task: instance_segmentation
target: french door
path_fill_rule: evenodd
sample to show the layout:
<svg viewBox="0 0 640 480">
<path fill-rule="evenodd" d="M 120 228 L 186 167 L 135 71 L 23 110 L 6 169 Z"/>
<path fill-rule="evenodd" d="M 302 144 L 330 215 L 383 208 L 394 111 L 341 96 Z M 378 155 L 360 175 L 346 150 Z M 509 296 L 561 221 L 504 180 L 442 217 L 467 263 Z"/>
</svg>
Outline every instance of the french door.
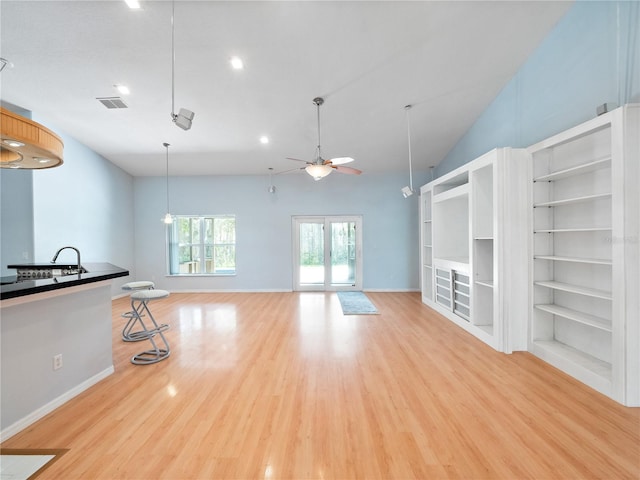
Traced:
<svg viewBox="0 0 640 480">
<path fill-rule="evenodd" d="M 362 256 L 361 252 L 362 236 L 362 218 L 358 216 L 310 216 L 308 217 L 293 217 L 293 254 L 294 290 L 330 291 L 339 290 L 362 290 Z"/>
</svg>

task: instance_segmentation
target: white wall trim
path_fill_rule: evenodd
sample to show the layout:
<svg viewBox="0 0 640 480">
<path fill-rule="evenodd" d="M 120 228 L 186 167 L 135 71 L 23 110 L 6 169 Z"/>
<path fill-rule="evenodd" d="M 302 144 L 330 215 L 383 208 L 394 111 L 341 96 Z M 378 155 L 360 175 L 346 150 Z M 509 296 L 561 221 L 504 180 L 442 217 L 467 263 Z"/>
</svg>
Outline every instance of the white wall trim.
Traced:
<svg viewBox="0 0 640 480">
<path fill-rule="evenodd" d="M 390 293 L 406 293 L 417 292 L 421 292 L 421 290 L 417 288 L 414 288 L 410 289 L 363 289 L 364 292 L 371 292 Z"/>
<path fill-rule="evenodd" d="M 6 428 L 0 432 L 0 441 L 3 442 L 26 428 L 53 411 L 81 393 L 105 378 L 113 374 L 115 370 L 113 364 L 110 367 L 95 375 L 68 391 Z"/>
<path fill-rule="evenodd" d="M 168 290 L 172 293 L 235 293 L 289 293 L 293 291 L 290 289 L 186 289 L 182 290 Z"/>
<path fill-rule="evenodd" d="M 167 290 L 171 293 L 179 294 L 184 293 L 291 293 L 294 291 L 290 289 L 186 289 L 182 290 Z M 368 292 L 395 293 L 420 292 L 420 289 L 364 289 L 361 291 Z M 335 293 L 330 290 L 325 293 Z M 323 291 L 321 290 L 315 291 L 315 293 Z M 119 298 L 121 297 L 113 297 L 113 299 Z"/>
</svg>

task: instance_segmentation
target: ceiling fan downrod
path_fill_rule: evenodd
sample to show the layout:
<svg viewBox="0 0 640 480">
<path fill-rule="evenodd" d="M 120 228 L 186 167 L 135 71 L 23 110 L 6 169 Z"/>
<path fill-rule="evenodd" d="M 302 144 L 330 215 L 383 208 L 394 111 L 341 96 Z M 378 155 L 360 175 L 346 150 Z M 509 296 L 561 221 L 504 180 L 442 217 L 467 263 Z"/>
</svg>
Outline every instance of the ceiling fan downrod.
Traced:
<svg viewBox="0 0 640 480">
<path fill-rule="evenodd" d="M 324 160 L 321 156 L 321 151 L 320 128 L 320 107 L 324 102 L 323 98 L 317 97 L 313 99 L 314 106 L 315 104 L 317 108 L 317 120 L 318 138 L 317 151 L 316 164 L 320 165 L 324 164 Z"/>
</svg>

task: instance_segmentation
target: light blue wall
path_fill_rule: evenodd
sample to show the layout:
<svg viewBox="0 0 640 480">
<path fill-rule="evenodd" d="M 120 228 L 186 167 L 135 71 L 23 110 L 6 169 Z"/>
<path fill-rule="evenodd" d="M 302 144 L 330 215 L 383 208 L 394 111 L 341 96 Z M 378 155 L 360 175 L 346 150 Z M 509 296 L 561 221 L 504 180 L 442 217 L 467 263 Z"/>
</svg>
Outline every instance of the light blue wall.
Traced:
<svg viewBox="0 0 640 480">
<path fill-rule="evenodd" d="M 614 102 L 619 105 L 640 101 L 640 2 L 578 1 L 568 12 L 471 128 L 436 168 L 436 176 L 440 176 L 466 163 L 496 147 L 526 147 L 596 116 L 596 107 L 607 102 Z"/>
<path fill-rule="evenodd" d="M 134 217 L 133 212 L 133 177 L 52 125 L 38 119 L 34 112 L 34 120 L 46 125 L 64 140 L 64 164 L 59 167 L 33 172 L 34 262 L 49 262 L 59 247 L 70 245 L 80 249 L 83 262 L 107 262 L 129 270 L 133 274 L 134 265 L 133 248 Z M 113 280 L 112 294 L 120 294 L 120 284 L 130 281 L 129 276 Z M 68 250 L 60 254 L 59 261 L 75 261 L 75 252 Z"/>
<path fill-rule="evenodd" d="M 292 289 L 292 215 L 363 215 L 363 250 L 364 290 L 419 290 L 418 196 L 403 199 L 400 189 L 406 182 L 406 174 L 353 176 L 334 174 L 316 183 L 305 173 L 275 176 L 276 194 L 268 193 L 268 176 L 171 177 L 170 182 L 171 214 L 235 214 L 237 223 L 237 275 L 232 277 L 166 277 L 165 226 L 161 220 L 166 211 L 165 177 L 135 178 L 135 240 L 136 272 L 139 280 L 153 280 L 157 287 L 172 291 L 215 290 L 249 291 L 279 291 Z M 416 174 L 416 184 L 427 182 L 426 175 Z"/>
<path fill-rule="evenodd" d="M 1 275 L 15 275 L 15 270 L 5 268 L 9 264 L 29 262 L 33 260 L 34 242 L 33 207 L 33 187 L 31 171 L 14 169 L 0 169 L 0 255 Z"/>
<path fill-rule="evenodd" d="M 33 194 L 32 171 L 13 169 L 0 169 L 0 275 L 15 275 L 15 270 L 5 268 L 9 264 L 28 262 L 33 261 L 34 237 L 33 212 Z M 1 107 L 27 118 L 31 118 L 31 112 L 0 100 Z"/>
</svg>

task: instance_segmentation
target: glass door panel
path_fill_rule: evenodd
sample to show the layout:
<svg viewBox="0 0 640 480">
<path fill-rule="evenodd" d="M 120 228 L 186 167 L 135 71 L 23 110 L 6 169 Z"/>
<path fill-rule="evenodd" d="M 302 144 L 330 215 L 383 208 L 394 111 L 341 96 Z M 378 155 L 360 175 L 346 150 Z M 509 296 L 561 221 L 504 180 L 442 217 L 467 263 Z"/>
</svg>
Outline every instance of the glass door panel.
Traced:
<svg viewBox="0 0 640 480">
<path fill-rule="evenodd" d="M 334 222 L 330 222 L 331 238 L 331 285 L 336 286 L 355 286 L 356 280 L 356 231 L 355 222 L 351 221 L 345 222 Z"/>
<path fill-rule="evenodd" d="M 361 217 L 352 216 L 346 217 L 333 217 L 316 216 L 312 217 L 293 217 L 294 271 L 294 290 L 313 290 L 317 291 L 336 290 L 357 290 L 362 288 L 361 269 Z"/>
<path fill-rule="evenodd" d="M 325 247 L 324 236 L 324 223 L 310 222 L 299 223 L 299 251 L 298 266 L 299 270 L 298 275 L 300 285 L 309 286 L 324 286 L 325 280 L 325 258 L 324 251 Z"/>
</svg>

